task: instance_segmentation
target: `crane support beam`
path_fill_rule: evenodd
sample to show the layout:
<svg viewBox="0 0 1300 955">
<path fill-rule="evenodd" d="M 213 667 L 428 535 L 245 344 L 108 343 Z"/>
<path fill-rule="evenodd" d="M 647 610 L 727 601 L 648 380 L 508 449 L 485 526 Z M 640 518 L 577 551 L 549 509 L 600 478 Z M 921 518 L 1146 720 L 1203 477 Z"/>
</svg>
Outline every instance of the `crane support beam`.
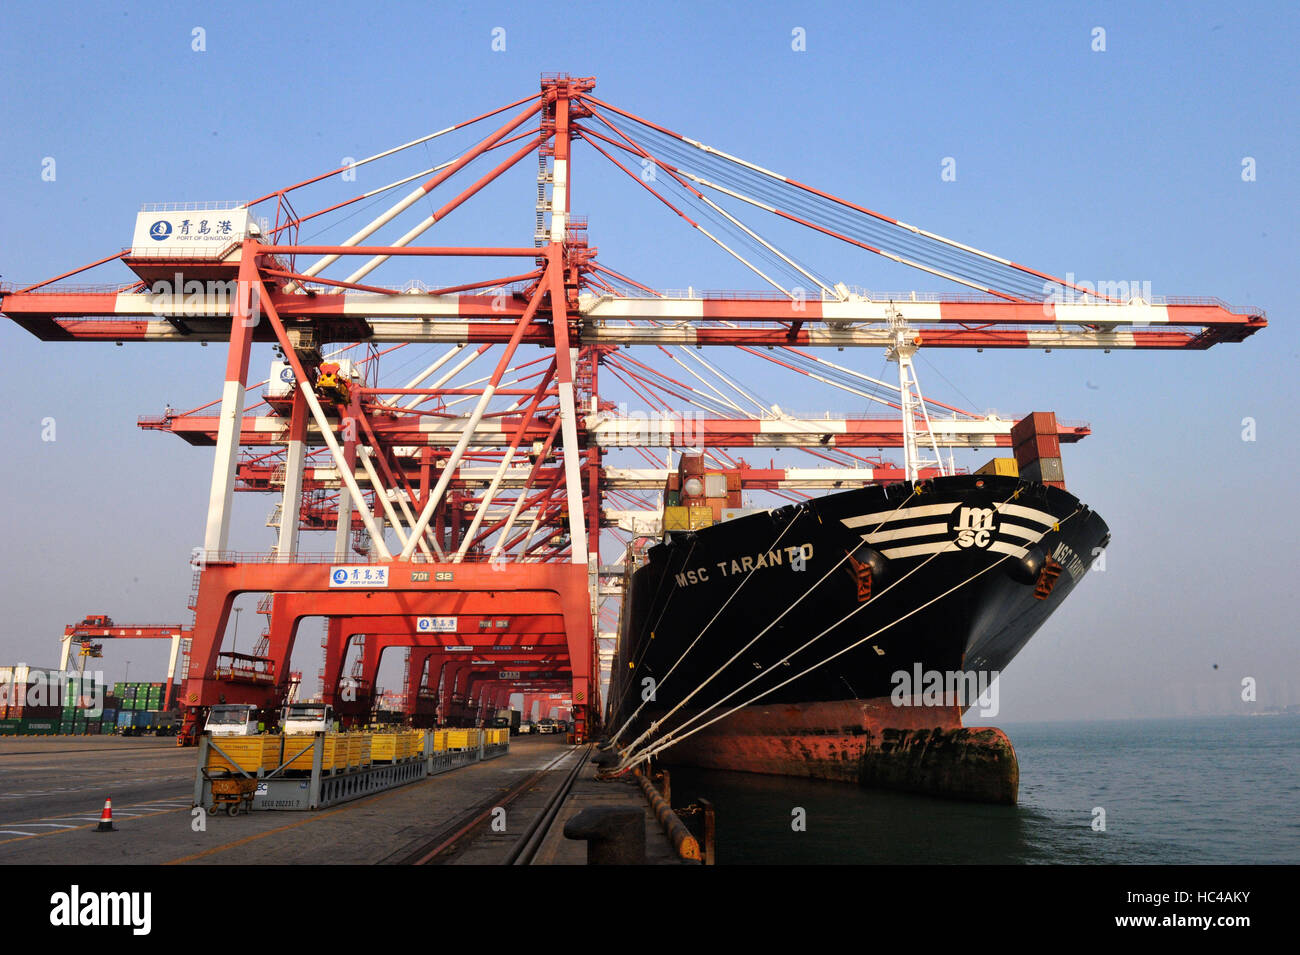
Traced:
<svg viewBox="0 0 1300 955">
<path fill-rule="evenodd" d="M 892 467 L 820 468 L 751 468 L 729 469 L 740 475 L 743 490 L 814 489 L 863 486 L 904 480 L 904 470 Z M 664 468 L 634 468 L 604 467 L 600 487 L 605 490 L 662 490 L 669 475 L 677 472 Z M 457 490 L 474 490 L 488 487 L 497 477 L 497 468 L 462 468 L 450 487 Z M 342 486 L 336 469 L 328 467 L 309 468 L 303 473 L 307 487 L 337 490 Z M 528 468 L 512 468 L 500 479 L 499 486 L 508 489 L 534 489 L 537 482 L 529 480 Z M 938 475 L 936 469 L 922 471 L 923 478 Z M 258 486 L 250 486 L 247 490 L 265 490 Z M 364 472 L 357 472 L 358 480 L 364 477 Z"/>
<path fill-rule="evenodd" d="M 1221 342 L 1238 342 L 1268 325 L 1259 310 L 1234 308 L 1212 299 L 1161 304 L 1025 303 L 964 300 L 908 301 L 909 292 L 893 300 L 828 301 L 761 298 L 625 298 L 584 296 L 579 302 L 576 345 L 784 345 L 834 347 L 888 347 L 892 341 L 886 310 L 892 308 L 922 335 L 924 347 L 1027 348 L 1202 349 Z M 286 322 L 321 322 L 321 340 L 435 343 L 503 343 L 509 341 L 528 303 L 522 296 L 452 295 L 297 294 L 271 291 L 270 304 Z M 233 302 L 223 293 L 162 304 L 151 293 L 9 293 L 0 298 L 0 312 L 44 340 L 161 342 L 230 340 Z M 527 344 L 553 345 L 551 329 L 535 326 L 520 339 Z M 273 340 L 270 328 L 257 327 L 253 340 Z M 719 323 L 757 323 L 747 327 Z M 783 326 L 801 322 L 797 330 Z"/>
<path fill-rule="evenodd" d="M 586 431 L 589 441 L 600 448 L 636 447 L 659 448 L 722 447 L 755 448 L 797 447 L 902 448 L 902 424 L 898 418 L 798 418 L 740 419 L 688 418 L 676 414 L 646 417 L 621 417 L 603 414 L 587 417 Z M 394 446 L 430 445 L 440 447 L 452 445 L 465 430 L 467 417 L 448 418 L 423 417 L 417 420 L 379 419 L 370 423 L 376 436 Z M 930 429 L 941 448 L 1011 448 L 1010 432 L 1016 420 L 996 418 L 933 419 Z M 215 441 L 217 417 L 208 415 L 189 415 L 170 418 L 141 418 L 141 428 L 168 431 L 195 445 L 210 445 Z M 290 422 L 278 416 L 245 416 L 239 439 L 245 447 L 280 446 L 288 440 Z M 480 422 L 470 442 L 477 447 L 502 447 L 510 445 L 522 419 L 516 416 Z M 548 437 L 552 423 L 538 418 L 524 430 L 522 441 L 540 441 Z M 1076 443 L 1091 432 L 1085 425 L 1059 425 L 1058 436 L 1062 443 Z M 305 442 L 313 447 L 322 444 L 319 428 L 309 423 Z"/>
</svg>

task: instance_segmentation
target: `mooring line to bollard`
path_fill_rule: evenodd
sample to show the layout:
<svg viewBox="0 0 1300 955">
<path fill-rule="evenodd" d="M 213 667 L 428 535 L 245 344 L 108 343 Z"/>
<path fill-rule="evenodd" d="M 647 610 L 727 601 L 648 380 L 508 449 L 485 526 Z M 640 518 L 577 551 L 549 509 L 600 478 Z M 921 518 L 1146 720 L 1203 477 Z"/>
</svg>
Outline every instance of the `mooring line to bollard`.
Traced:
<svg viewBox="0 0 1300 955">
<path fill-rule="evenodd" d="M 682 859 L 704 862 L 698 840 L 690 832 L 668 803 L 640 769 L 635 769 L 634 774 L 654 813 Z"/>
</svg>

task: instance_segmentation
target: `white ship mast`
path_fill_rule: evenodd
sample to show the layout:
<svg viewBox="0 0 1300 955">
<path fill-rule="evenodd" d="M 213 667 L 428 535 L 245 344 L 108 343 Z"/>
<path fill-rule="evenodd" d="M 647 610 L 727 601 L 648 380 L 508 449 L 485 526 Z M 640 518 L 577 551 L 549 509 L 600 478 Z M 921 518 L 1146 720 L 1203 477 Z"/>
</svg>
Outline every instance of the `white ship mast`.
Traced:
<svg viewBox="0 0 1300 955">
<path fill-rule="evenodd" d="M 912 358 L 919 346 L 918 339 L 907 324 L 898 310 L 891 305 L 887 312 L 893 342 L 886 350 L 886 359 L 897 362 L 899 370 L 900 405 L 902 417 L 904 465 L 907 481 L 915 482 L 924 467 L 934 466 L 943 477 L 951 473 L 942 460 L 916 374 Z M 918 410 L 934 457 L 922 457 L 918 439 L 917 416 Z"/>
</svg>

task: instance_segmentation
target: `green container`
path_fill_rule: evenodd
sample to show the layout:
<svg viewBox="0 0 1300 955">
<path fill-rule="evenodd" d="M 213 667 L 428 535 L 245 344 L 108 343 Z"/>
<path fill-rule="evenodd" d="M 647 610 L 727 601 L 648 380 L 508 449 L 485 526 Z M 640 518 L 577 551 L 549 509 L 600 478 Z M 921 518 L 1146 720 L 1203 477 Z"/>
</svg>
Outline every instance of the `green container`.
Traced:
<svg viewBox="0 0 1300 955">
<path fill-rule="evenodd" d="M 75 705 L 82 697 L 103 697 L 103 687 L 89 679 L 82 680 L 74 679 L 65 684 L 63 704 L 67 706 Z"/>
<path fill-rule="evenodd" d="M 48 718 L 21 719 L 20 732 L 31 735 L 55 735 L 58 731 L 59 721 Z"/>
<path fill-rule="evenodd" d="M 2 719 L 0 722 L 0 736 L 8 736 L 17 735 L 21 729 L 21 719 Z"/>
</svg>

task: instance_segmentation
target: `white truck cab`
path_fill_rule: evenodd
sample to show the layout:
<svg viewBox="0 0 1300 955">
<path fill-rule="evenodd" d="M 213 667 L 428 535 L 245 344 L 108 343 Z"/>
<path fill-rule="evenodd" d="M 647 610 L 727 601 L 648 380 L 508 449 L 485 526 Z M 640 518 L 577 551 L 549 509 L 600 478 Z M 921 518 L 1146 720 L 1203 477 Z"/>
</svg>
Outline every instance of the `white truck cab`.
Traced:
<svg viewBox="0 0 1300 955">
<path fill-rule="evenodd" d="M 232 736 L 247 736 L 256 735 L 258 731 L 257 707 L 250 704 L 217 704 L 210 709 L 205 724 L 204 731 L 215 737 Z"/>
<path fill-rule="evenodd" d="M 287 735 L 296 734 L 312 734 L 318 732 L 330 732 L 333 728 L 334 715 L 331 706 L 321 703 L 291 703 L 284 706 L 281 712 L 281 732 Z"/>
</svg>

